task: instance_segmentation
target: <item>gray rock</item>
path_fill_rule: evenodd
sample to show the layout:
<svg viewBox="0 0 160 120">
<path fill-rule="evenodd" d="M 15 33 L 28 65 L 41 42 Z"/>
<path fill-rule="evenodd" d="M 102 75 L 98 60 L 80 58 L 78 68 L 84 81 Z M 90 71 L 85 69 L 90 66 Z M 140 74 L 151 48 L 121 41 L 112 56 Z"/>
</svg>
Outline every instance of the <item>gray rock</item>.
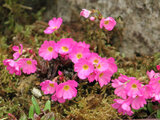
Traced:
<svg viewBox="0 0 160 120">
<path fill-rule="evenodd" d="M 126 56 L 130 57 L 134 56 L 135 53 L 148 55 L 152 55 L 154 53 L 159 51 L 160 49 L 160 19 L 160 0 L 58 0 L 57 3 L 57 13 L 56 11 L 57 16 L 61 16 L 64 20 L 65 21 L 69 21 L 74 20 L 76 13 L 79 15 L 80 11 L 84 8 L 89 9 L 93 9 L 95 8 L 100 10 L 105 17 L 109 16 L 116 17 L 120 16 L 123 18 L 125 25 L 123 33 L 123 41 L 121 42 L 121 46 L 119 49 L 121 52 L 126 54 Z M 118 39 L 118 35 L 117 38 L 115 39 Z"/>
<path fill-rule="evenodd" d="M 84 8 L 89 9 L 99 9 L 105 17 L 109 16 L 116 17 L 120 16 L 123 18 L 123 22 L 125 23 L 124 27 L 122 43 L 121 41 L 120 44 L 119 50 L 123 53 L 125 53 L 127 57 L 132 57 L 136 54 L 140 54 L 151 55 L 156 52 L 160 51 L 160 19 L 160 0 L 46 0 L 42 0 L 42 4 L 44 2 L 46 9 L 47 9 L 44 15 L 43 20 L 47 21 L 53 17 L 62 17 L 64 21 L 68 22 L 77 20 L 79 16 L 80 11 Z M 116 42 L 114 43 L 119 42 L 119 36 L 118 36 L 112 41 Z M 35 1 L 35 5 L 37 2 L 37 0 L 32 0 L 32 2 Z"/>
<path fill-rule="evenodd" d="M 38 89 L 34 87 L 32 90 L 32 94 L 37 97 L 38 97 L 38 98 L 42 96 L 41 91 Z"/>
</svg>

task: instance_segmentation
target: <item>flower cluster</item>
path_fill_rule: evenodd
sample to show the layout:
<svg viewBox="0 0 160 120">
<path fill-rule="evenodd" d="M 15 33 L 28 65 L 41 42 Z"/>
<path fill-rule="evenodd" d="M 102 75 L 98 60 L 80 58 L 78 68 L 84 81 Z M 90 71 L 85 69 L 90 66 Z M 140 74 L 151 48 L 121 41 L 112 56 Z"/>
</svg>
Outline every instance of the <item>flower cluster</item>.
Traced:
<svg viewBox="0 0 160 120">
<path fill-rule="evenodd" d="M 58 41 L 59 42 L 51 41 L 44 41 L 44 42 L 40 47 L 38 52 L 40 57 L 42 57 L 45 61 L 46 59 L 46 63 L 50 63 L 47 61 L 50 61 L 54 59 L 58 59 L 62 60 L 64 57 L 64 60 L 68 60 L 73 63 L 74 69 L 73 67 L 73 72 L 77 72 L 77 74 L 76 75 L 80 78 L 78 79 L 87 80 L 87 78 L 89 82 L 93 82 L 95 80 L 99 83 L 101 87 L 108 84 L 110 81 L 112 76 L 117 70 L 117 66 L 115 62 L 114 58 L 103 58 L 101 57 L 96 53 L 90 51 L 90 45 L 85 43 L 86 42 L 77 42 L 75 41 L 71 38 L 63 38 Z M 37 69 L 37 64 L 39 69 L 42 69 L 38 66 L 41 66 L 39 60 L 33 50 L 28 48 L 29 49 L 23 49 L 23 45 L 21 43 L 20 45 L 20 49 L 19 46 L 13 46 L 13 50 L 16 52 L 13 55 L 14 59 L 7 59 L 3 61 L 4 65 L 6 65 L 9 72 L 11 74 L 15 73 L 17 75 L 21 75 L 21 68 L 23 72 L 24 73 L 28 74 L 35 73 Z M 67 80 L 63 73 L 60 71 L 58 71 L 58 79 L 55 79 L 56 77 L 51 81 L 52 80 L 47 80 L 43 81 L 40 85 L 41 86 L 41 90 L 46 94 L 52 94 L 52 100 L 57 101 L 61 103 L 65 102 L 66 99 L 70 100 L 71 99 L 77 95 L 77 91 L 76 88 L 79 84 L 74 80 Z M 53 19 L 49 21 L 48 25 L 50 25 L 44 31 L 45 34 L 50 34 L 54 32 L 55 30 L 59 29 L 62 23 L 62 18 L 53 18 Z M 80 14 L 87 17 L 91 13 L 87 14 L 86 15 L 86 11 L 85 11 Z M 29 56 L 27 53 L 31 53 L 30 57 L 26 59 L 26 56 Z M 35 60 L 31 58 L 35 58 L 37 60 Z"/>
<path fill-rule="evenodd" d="M 104 18 L 102 16 L 99 12 L 99 11 L 94 10 L 92 11 L 86 9 L 82 9 L 81 13 L 80 11 L 80 16 L 82 16 L 86 18 L 87 18 L 92 14 L 98 12 L 96 13 L 100 15 L 98 17 L 96 16 L 92 16 L 89 18 L 91 21 L 95 21 L 97 19 L 95 18 L 100 19 L 100 24 L 99 25 L 102 30 L 103 26 L 105 29 L 109 31 L 113 30 L 114 26 L 115 28 L 116 22 L 114 19 L 115 18 L 110 17 Z"/>
<path fill-rule="evenodd" d="M 54 94 L 51 97 L 52 100 L 57 101 L 60 103 L 64 103 L 66 100 L 66 99 L 70 100 L 74 97 L 76 97 L 77 93 L 76 86 L 77 88 L 78 84 L 75 80 L 69 80 L 66 82 L 60 83 L 58 86 L 58 83 L 54 81 L 48 80 L 43 81 L 40 85 L 41 87 L 41 89 L 44 93 L 45 94 Z"/>
<path fill-rule="evenodd" d="M 111 77 L 117 70 L 117 66 L 115 62 L 114 58 L 102 58 L 96 53 L 89 51 L 90 45 L 85 43 L 86 42 L 77 42 L 75 41 L 71 38 L 61 38 L 57 43 L 53 41 L 44 41 L 44 42 L 39 49 L 39 56 L 40 56 L 45 60 L 50 61 L 53 59 L 57 59 L 59 56 L 64 58 L 66 60 L 70 59 L 74 64 L 74 71 L 77 72 L 79 78 L 82 79 L 87 79 L 90 81 L 88 82 L 93 82 L 95 80 L 99 82 L 100 86 L 106 85 L 110 82 L 111 78 Z M 78 84 L 75 80 L 69 80 L 66 82 L 62 82 L 65 77 L 62 72 L 58 71 L 59 76 L 59 80 L 61 80 L 61 82 L 58 86 L 58 83 L 54 81 L 49 80 L 43 81 L 40 85 L 43 92 L 44 90 L 44 94 L 53 94 L 51 98 L 53 99 L 51 100 L 57 101 L 61 103 L 65 102 L 66 99 L 71 99 L 76 96 L 77 92 L 76 88 Z M 55 31 L 55 25 L 57 29 L 59 28 L 62 22 L 61 18 L 56 19 L 54 18 L 48 22 L 49 26 L 44 32 L 44 33 L 49 34 Z M 81 15 L 87 18 L 90 14 L 90 13 L 91 12 L 84 9 L 81 13 Z"/>
<path fill-rule="evenodd" d="M 119 79 L 112 80 L 112 85 L 115 89 L 114 93 L 118 96 L 122 98 L 121 99 L 117 99 L 113 100 L 116 102 L 112 105 L 113 108 L 118 109 L 118 112 L 123 114 L 132 115 L 133 113 L 132 109 L 138 110 L 139 109 L 143 107 L 144 107 L 145 104 L 147 104 L 147 99 L 152 99 L 152 101 L 160 101 L 160 75 L 159 73 L 155 73 L 152 69 L 149 73 L 149 71 L 147 71 L 147 74 L 149 78 L 150 79 L 149 84 L 143 85 L 140 81 L 133 77 L 128 77 L 124 75 L 121 74 L 118 78 Z"/>
<path fill-rule="evenodd" d="M 27 50 L 23 50 L 23 46 L 21 43 L 20 46 L 22 48 L 19 48 L 19 46 L 14 46 L 12 47 L 13 51 L 17 51 L 13 54 L 14 59 L 7 59 L 3 61 L 3 63 L 6 67 L 7 65 L 7 70 L 8 70 L 10 74 L 14 74 L 15 73 L 17 75 L 21 75 L 21 68 L 23 72 L 24 73 L 28 74 L 35 73 L 37 68 L 36 69 L 37 61 L 32 59 L 32 55 L 31 58 L 23 58 L 23 56 L 21 56 L 23 52 L 27 52 Z"/>
<path fill-rule="evenodd" d="M 73 63 L 73 72 L 77 75 L 79 79 L 83 80 L 87 80 L 90 82 L 97 81 L 100 85 L 102 87 L 110 82 L 113 74 L 117 72 L 117 66 L 113 57 L 108 58 L 99 56 L 97 53 L 90 51 L 90 45 L 83 42 L 77 42 L 70 38 L 61 38 L 58 42 L 52 41 L 44 41 L 44 42 L 39 49 L 38 53 L 40 57 L 42 57 L 47 66 L 52 59 L 64 60 L 68 60 Z M 152 101 L 156 101 L 160 102 L 160 73 L 156 73 L 152 70 L 147 72 L 148 78 L 150 79 L 149 83 L 145 85 L 138 80 L 134 77 L 128 77 L 125 75 L 120 74 L 120 76 L 116 79 L 112 80 L 112 85 L 115 89 L 114 93 L 121 98 L 113 100 L 116 102 L 112 106 L 113 108 L 118 109 L 118 112 L 123 114 L 132 115 L 133 113 L 133 109 L 137 110 L 143 107 L 147 103 L 147 99 L 151 99 Z M 59 103 L 63 103 L 67 100 L 71 100 L 72 98 L 76 97 L 77 93 L 78 82 L 75 81 L 74 76 L 71 81 L 70 79 L 64 76 L 63 72 L 57 70 L 54 74 L 59 73 L 53 80 L 46 80 L 40 83 L 41 89 L 45 94 L 52 94 L 51 99 L 54 101 L 58 101 Z M 21 70 L 26 74 L 35 73 L 38 65 L 41 66 L 41 65 L 35 54 L 32 49 L 23 49 L 23 45 L 21 43 L 20 46 L 13 46 L 12 50 L 16 52 L 13 55 L 13 59 L 7 59 L 3 61 L 3 62 L 10 74 L 22 75 Z M 88 18 L 92 14 L 97 13 L 99 16 L 92 16 L 89 18 L 92 22 L 99 18 L 100 22 L 99 25 L 101 29 L 104 28 L 109 31 L 113 30 L 117 22 L 111 17 L 103 18 L 99 12 L 95 10 L 90 11 L 85 9 L 83 9 L 79 15 Z M 45 34 L 50 34 L 54 32 L 59 29 L 63 21 L 62 18 L 52 18 L 48 23 L 49 27 L 47 27 L 44 31 Z M 157 65 L 157 69 L 160 70 L 160 65 Z M 29 55 L 27 53 L 31 54 L 30 57 L 25 57 Z M 35 58 L 36 60 L 32 59 Z"/>
<path fill-rule="evenodd" d="M 111 77 L 117 70 L 117 66 L 113 58 L 108 58 L 110 59 L 105 58 L 101 58 L 97 53 L 90 52 L 89 47 L 91 46 L 83 42 L 77 42 L 75 41 L 71 38 L 65 38 L 61 39 L 56 43 L 53 41 L 44 41 L 44 42 L 39 49 L 39 55 L 45 60 L 49 61 L 53 59 L 56 59 L 58 56 L 67 58 L 71 60 L 74 64 L 74 71 L 78 73 L 78 77 L 81 79 L 87 79 L 88 77 L 89 82 L 93 82 L 95 80 L 99 82 L 100 86 L 106 85 L 110 82 L 111 78 Z M 60 83 L 59 85 L 55 82 L 48 80 L 46 80 L 40 84 L 42 91 L 44 91 L 44 94 L 53 94 L 51 98 L 53 99 L 51 100 L 57 101 L 61 103 L 65 102 L 66 99 L 70 99 L 76 96 L 77 92 L 78 91 L 74 88 L 79 84 L 77 82 L 73 80 L 69 80 L 66 82 Z M 58 74 L 62 77 L 58 77 L 63 79 L 63 73 L 59 71 Z"/>
<path fill-rule="evenodd" d="M 89 49 L 90 45 L 89 45 L 84 42 L 77 42 L 75 41 L 71 38 L 62 38 L 61 40 L 56 43 L 53 41 L 45 41 L 41 46 L 39 50 L 39 55 L 44 59 L 50 61 L 51 59 L 55 59 L 58 57 L 58 53 L 59 55 L 69 59 L 74 63 L 74 71 L 78 73 L 78 77 L 81 79 L 87 79 L 88 77 L 89 82 L 93 82 L 94 80 L 98 81 L 101 87 L 104 85 L 106 85 L 110 82 L 111 78 L 111 77 L 117 70 L 117 66 L 115 63 L 115 62 L 114 58 L 102 58 L 96 53 L 90 51 Z"/>
</svg>

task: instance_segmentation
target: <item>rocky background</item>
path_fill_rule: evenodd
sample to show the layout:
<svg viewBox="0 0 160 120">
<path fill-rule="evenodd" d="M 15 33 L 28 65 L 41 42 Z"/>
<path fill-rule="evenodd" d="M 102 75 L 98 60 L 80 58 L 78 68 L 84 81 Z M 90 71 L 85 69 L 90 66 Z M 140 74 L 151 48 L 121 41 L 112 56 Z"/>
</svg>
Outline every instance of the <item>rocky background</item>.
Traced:
<svg viewBox="0 0 160 120">
<path fill-rule="evenodd" d="M 31 47 L 35 49 L 36 53 L 38 53 L 38 49 L 45 40 L 59 40 L 64 34 L 64 37 L 72 37 L 79 40 L 84 40 L 92 44 L 92 50 L 94 47 L 96 52 L 103 56 L 111 57 L 115 58 L 118 68 L 118 72 L 114 75 L 112 79 L 117 78 L 121 74 L 135 77 L 143 83 L 148 83 L 149 81 L 146 72 L 152 70 L 159 72 L 156 68 L 156 65 L 160 65 L 159 37 L 160 32 L 158 30 L 160 27 L 159 16 L 160 0 L 92 0 L 19 0 L 0 0 L 0 68 L 0 119 L 8 119 L 8 113 L 11 113 L 19 119 L 24 119 L 28 116 L 29 108 L 32 104 L 31 99 L 32 95 L 41 97 L 36 99 L 41 109 L 44 109 L 45 102 L 51 98 L 49 96 L 39 95 L 40 89 L 40 84 L 46 77 L 51 75 L 51 73 L 57 71 L 56 68 L 57 64 L 53 64 L 49 69 L 47 74 L 39 75 L 39 73 L 29 76 L 24 74 L 21 76 L 10 75 L 3 63 L 3 59 L 12 58 L 13 53 L 12 48 L 13 45 L 18 45 L 22 42 L 25 48 Z M 64 104 L 52 103 L 52 109 L 57 120 L 66 120 L 77 119 L 93 120 L 99 118 L 100 120 L 119 119 L 145 119 L 160 118 L 159 102 L 154 102 L 153 104 L 149 101 L 149 106 L 145 107 L 140 110 L 136 111 L 132 117 L 126 116 L 122 116 L 110 106 L 113 104 L 113 99 L 118 98 L 113 94 L 114 90 L 110 84 L 102 88 L 97 84 L 84 81 L 80 81 L 80 84 L 78 88 L 78 97 L 71 101 Z M 97 32 L 97 30 L 101 30 L 93 23 L 90 27 L 87 22 L 82 21 L 84 18 L 79 15 L 82 8 L 91 9 L 99 9 L 105 17 L 111 16 L 115 18 L 121 18 L 113 31 L 109 32 Z M 50 35 L 45 35 L 43 32 L 46 27 L 48 22 L 53 17 L 63 17 L 64 23 L 58 32 L 60 34 Z M 64 70 L 65 74 L 73 75 L 72 68 L 68 67 L 63 67 L 59 70 Z M 152 55 L 156 52 L 159 52 L 153 56 L 142 56 L 145 55 Z M 43 113 L 39 116 L 45 115 L 43 117 L 50 114 Z M 126 53 L 126 57 L 118 52 Z M 127 58 L 127 57 L 131 57 L 131 59 Z M 109 35 L 109 37 L 105 36 Z"/>
<path fill-rule="evenodd" d="M 160 0 L 48 0 L 46 4 L 47 8 L 43 18 L 44 18 L 45 21 L 49 20 L 52 16 L 61 17 L 67 22 L 74 21 L 78 18 L 80 12 L 82 8 L 91 9 L 98 9 L 102 12 L 104 16 L 111 16 L 116 18 L 117 17 L 121 16 L 122 19 L 124 24 L 123 37 L 121 42 L 120 43 L 119 49 L 123 54 L 124 52 L 127 57 L 132 57 L 135 55 L 152 55 L 160 50 Z M 115 44 L 116 43 L 119 42 L 119 37 L 118 36 L 113 40 Z"/>
</svg>

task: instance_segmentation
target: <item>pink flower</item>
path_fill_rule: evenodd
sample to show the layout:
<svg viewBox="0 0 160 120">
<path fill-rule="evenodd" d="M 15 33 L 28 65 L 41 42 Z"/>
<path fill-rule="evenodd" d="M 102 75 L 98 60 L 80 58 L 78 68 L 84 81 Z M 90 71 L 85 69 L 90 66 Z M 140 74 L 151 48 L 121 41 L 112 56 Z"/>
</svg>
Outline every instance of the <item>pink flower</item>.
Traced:
<svg viewBox="0 0 160 120">
<path fill-rule="evenodd" d="M 127 97 L 127 93 L 125 87 L 126 89 L 126 84 L 121 82 L 117 79 L 116 78 L 112 84 L 113 87 L 117 87 L 116 88 L 114 92 L 116 95 L 122 97 L 124 99 L 128 98 Z"/>
<path fill-rule="evenodd" d="M 94 68 L 94 66 L 89 62 L 87 61 L 89 60 L 84 59 L 80 59 L 79 62 L 75 63 L 74 67 L 74 71 L 77 72 L 78 72 L 78 77 L 81 79 L 85 79 L 93 72 Z"/>
<path fill-rule="evenodd" d="M 100 72 L 108 70 L 109 71 L 113 74 L 117 71 L 117 65 L 115 63 L 114 58 L 110 57 L 112 58 L 107 59 L 105 58 L 101 58 L 101 59 L 97 65 L 96 68 L 96 70 Z"/>
<path fill-rule="evenodd" d="M 135 98 L 131 98 L 133 97 L 127 99 L 131 99 L 131 104 L 132 108 L 137 110 L 145 106 L 143 105 L 148 103 L 146 103 L 146 98 L 145 100 L 144 96 L 136 96 Z"/>
<path fill-rule="evenodd" d="M 58 56 L 58 54 L 55 50 L 56 43 L 53 41 L 44 41 L 44 42 L 39 49 L 39 56 L 43 57 L 44 60 L 48 60 L 49 61 L 54 58 L 55 60 Z"/>
<path fill-rule="evenodd" d="M 117 103 L 112 104 L 112 107 L 119 110 L 118 111 L 120 114 L 122 111 L 123 115 L 126 113 L 129 115 L 132 115 L 133 113 L 131 110 L 130 106 L 131 104 L 132 108 L 137 110 L 141 108 L 142 107 L 144 107 L 144 104 L 147 104 L 145 98 L 142 96 L 138 96 L 134 98 L 130 97 L 126 99 L 122 100 L 124 99 L 115 99 L 113 100 Z"/>
<path fill-rule="evenodd" d="M 94 65 L 96 65 L 100 62 L 101 58 L 97 53 L 91 53 L 90 56 L 88 56 L 87 60 L 93 64 Z"/>
<path fill-rule="evenodd" d="M 55 30 L 59 29 L 61 25 L 63 20 L 61 19 L 63 18 L 58 18 L 56 19 L 55 17 L 48 22 L 49 27 L 47 27 L 44 31 L 45 34 L 50 34 L 54 32 Z"/>
<path fill-rule="evenodd" d="M 78 83 L 76 81 L 72 80 L 68 80 L 67 82 L 61 83 L 57 86 L 56 90 L 56 94 L 57 98 L 68 99 L 70 100 L 71 99 L 74 97 L 76 97 L 77 93 L 77 91 L 75 87 L 79 86 L 78 85 Z"/>
<path fill-rule="evenodd" d="M 130 80 L 134 80 L 137 78 L 132 77 L 128 77 L 125 75 L 119 74 L 121 75 L 117 78 L 119 79 L 116 79 L 112 80 L 113 84 L 112 82 L 112 87 L 116 88 L 114 92 L 117 96 L 122 97 L 124 99 L 128 98 L 127 97 L 126 85 Z"/>
<path fill-rule="evenodd" d="M 63 75 L 63 72 L 59 70 L 58 71 L 58 75 L 61 76 Z"/>
<path fill-rule="evenodd" d="M 13 51 L 15 51 L 14 55 L 13 53 L 14 60 L 18 59 L 21 54 L 22 56 L 23 46 L 24 45 L 20 44 L 20 49 L 19 46 L 14 46 L 12 47 Z"/>
<path fill-rule="evenodd" d="M 131 81 L 133 80 L 137 80 L 136 79 L 135 77 L 128 77 L 125 75 L 119 74 L 121 75 L 117 78 L 119 79 L 116 79 L 112 80 L 113 84 L 112 82 L 112 87 L 116 88 L 114 92 L 117 96 L 122 97 L 124 99 L 128 98 L 127 97 L 127 90 L 126 89 L 127 85 L 126 84 Z"/>
<path fill-rule="evenodd" d="M 100 28 L 102 29 L 104 26 L 106 30 L 111 31 L 114 27 L 116 25 L 116 21 L 111 17 L 107 17 L 106 19 L 102 18 L 100 22 Z"/>
<path fill-rule="evenodd" d="M 115 61 L 113 57 L 111 57 L 107 59 L 109 65 L 109 69 L 108 70 L 112 72 L 112 74 L 116 73 L 118 68 L 116 64 L 115 65 Z"/>
<path fill-rule="evenodd" d="M 155 92 L 155 94 L 159 93 L 160 91 L 160 77 L 156 77 L 158 78 L 153 78 L 150 80 L 149 85 L 151 85 Z"/>
<path fill-rule="evenodd" d="M 55 94 L 51 96 L 51 99 L 54 101 L 58 101 L 60 103 L 64 103 L 66 100 L 62 98 L 57 98 L 56 94 Z"/>
<path fill-rule="evenodd" d="M 97 80 L 102 88 L 104 84 L 105 85 L 106 85 L 110 82 L 112 74 L 110 71 L 101 71 L 103 72 L 98 72 L 96 75 L 95 80 L 96 78 L 96 82 Z"/>
<path fill-rule="evenodd" d="M 117 78 L 119 79 L 116 79 L 112 80 L 113 84 L 112 82 L 112 87 L 116 88 L 124 84 L 125 84 L 131 80 L 135 80 L 137 78 L 133 77 L 127 77 L 126 75 L 120 74 L 121 75 Z"/>
<path fill-rule="evenodd" d="M 96 76 L 96 72 L 93 72 L 89 74 L 88 78 L 89 82 L 93 82 L 94 81 Z"/>
<path fill-rule="evenodd" d="M 19 60 L 18 63 L 22 69 L 24 73 L 28 74 L 35 73 L 36 72 L 36 68 L 37 62 L 36 60 L 33 60 L 29 58 L 23 58 Z"/>
<path fill-rule="evenodd" d="M 127 92 L 125 88 L 126 87 L 124 83 L 123 85 L 120 86 L 115 89 L 114 93 L 118 96 L 122 97 L 124 99 L 128 98 L 127 97 Z"/>
<path fill-rule="evenodd" d="M 57 83 L 50 80 L 46 80 L 44 81 L 40 84 L 41 88 L 41 89 L 44 93 L 45 94 L 51 94 L 55 93 L 57 85 Z"/>
<path fill-rule="evenodd" d="M 80 16 L 82 16 L 86 18 L 88 18 L 91 13 L 92 12 L 86 9 L 82 9 L 81 13 L 80 11 Z"/>
<path fill-rule="evenodd" d="M 124 83 L 129 82 L 131 80 L 136 80 L 136 78 L 134 77 L 129 77 L 125 75 L 121 74 L 120 75 L 122 76 L 118 77 L 119 81 L 120 81 Z"/>
<path fill-rule="evenodd" d="M 158 65 L 156 66 L 157 70 L 160 70 L 160 65 Z"/>
<path fill-rule="evenodd" d="M 137 96 L 142 96 L 142 84 L 138 81 L 140 80 L 131 80 L 126 84 L 126 88 L 127 94 L 130 98 L 131 97 L 135 98 Z"/>
<path fill-rule="evenodd" d="M 73 49 L 73 50 L 69 55 L 69 57 L 73 63 L 77 63 L 79 60 L 79 59 L 83 58 L 87 58 L 90 54 L 90 50 L 88 48 L 84 48 L 79 46 L 80 47 L 75 46 Z"/>
<path fill-rule="evenodd" d="M 85 43 L 84 40 L 83 42 L 79 42 L 76 44 L 74 45 L 77 47 L 81 47 L 89 49 L 90 47 L 90 45 Z"/>
<path fill-rule="evenodd" d="M 160 101 L 160 93 L 155 92 L 157 93 L 155 93 L 154 91 L 152 98 L 153 96 L 152 101 Z"/>
<path fill-rule="evenodd" d="M 109 69 L 109 65 L 107 59 L 105 58 L 101 58 L 101 59 L 97 65 L 96 68 L 97 71 L 100 72 L 104 71 L 108 69 Z"/>
<path fill-rule="evenodd" d="M 55 51 L 61 54 L 61 55 L 65 55 L 71 52 L 72 52 L 72 47 L 77 43 L 71 38 L 62 38 L 64 39 L 59 39 L 61 40 L 57 42 L 55 50 L 57 50 Z"/>
<path fill-rule="evenodd" d="M 92 21 L 94 21 L 96 18 L 93 16 L 91 16 L 90 19 Z"/>
<path fill-rule="evenodd" d="M 74 80 L 68 80 L 67 82 L 73 86 L 71 87 L 78 87 L 78 83 Z"/>
<path fill-rule="evenodd" d="M 154 91 L 151 85 L 147 84 L 148 85 L 144 85 L 143 88 L 143 96 L 147 99 L 149 99 L 153 97 Z"/>
<path fill-rule="evenodd" d="M 5 59 L 3 62 L 4 65 L 7 66 L 7 70 L 8 70 L 10 74 L 14 74 L 15 73 L 17 75 L 21 75 L 21 71 L 20 67 L 18 63 L 11 59 Z"/>
<path fill-rule="evenodd" d="M 29 51 L 27 51 L 31 54 L 35 54 L 34 53 L 33 49 L 29 49 Z"/>
<path fill-rule="evenodd" d="M 147 76 L 148 74 L 149 79 L 160 77 L 160 73 L 155 73 L 152 69 L 149 73 L 149 71 L 147 71 Z"/>
<path fill-rule="evenodd" d="M 121 99 L 114 99 L 115 103 L 113 104 L 112 105 L 113 108 L 118 109 L 118 112 L 123 114 L 124 116 L 126 114 L 130 116 L 134 113 L 133 112 L 132 110 L 131 112 L 130 101 Z"/>
</svg>

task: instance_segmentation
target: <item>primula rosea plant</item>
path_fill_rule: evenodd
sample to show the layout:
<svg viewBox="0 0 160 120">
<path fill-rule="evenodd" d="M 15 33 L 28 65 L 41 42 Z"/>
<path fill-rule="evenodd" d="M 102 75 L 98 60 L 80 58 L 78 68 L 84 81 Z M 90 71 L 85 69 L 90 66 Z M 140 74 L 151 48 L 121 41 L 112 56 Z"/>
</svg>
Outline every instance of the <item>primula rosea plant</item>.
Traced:
<svg viewBox="0 0 160 120">
<path fill-rule="evenodd" d="M 149 73 L 149 71 L 147 71 L 147 74 L 150 80 L 148 84 L 143 85 L 140 81 L 133 77 L 128 77 L 124 75 L 121 74 L 117 79 L 112 80 L 112 85 L 115 89 L 114 93 L 118 96 L 122 98 L 118 99 L 113 100 L 116 102 L 111 106 L 118 109 L 118 112 L 123 114 L 132 115 L 133 113 L 132 109 L 137 110 L 143 107 L 144 107 L 145 104 L 147 104 L 147 100 L 156 101 L 160 102 L 160 75 L 159 73 L 155 73 L 152 69 Z"/>
<path fill-rule="evenodd" d="M 160 101 L 160 74 L 153 71 L 147 72 L 150 82 L 145 85 L 138 80 L 134 77 L 128 77 L 121 74 L 117 79 L 111 80 L 112 75 L 117 72 L 117 66 L 115 62 L 114 58 L 110 57 L 111 58 L 102 57 L 96 53 L 90 50 L 90 45 L 84 42 L 78 42 L 71 38 L 62 38 L 56 42 L 53 40 L 49 41 L 47 40 L 43 42 L 38 51 L 38 54 L 35 53 L 33 49 L 28 48 L 24 48 L 22 44 L 18 46 L 13 46 L 12 48 L 15 52 L 13 55 L 13 59 L 7 59 L 3 61 L 3 62 L 10 74 L 14 74 L 18 75 L 25 74 L 30 74 L 35 73 L 39 76 L 45 76 L 43 81 L 40 83 L 41 89 L 44 92 L 42 93 L 51 95 L 51 99 L 60 103 L 63 103 L 77 96 L 77 89 L 79 82 L 84 80 L 90 82 L 97 81 L 101 87 L 106 85 L 111 82 L 113 87 L 115 89 L 114 93 L 121 98 L 113 100 L 116 102 L 112 106 L 116 109 L 118 109 L 118 112 L 123 114 L 132 115 L 133 113 L 133 109 L 137 110 L 143 107 L 147 103 L 147 99 L 151 99 L 153 101 Z M 117 22 L 111 17 L 104 18 L 98 11 L 94 10 L 90 11 L 90 10 L 83 9 L 79 15 L 87 18 L 91 21 L 99 20 L 99 27 L 108 31 L 113 30 Z M 52 18 L 48 23 L 48 27 L 44 31 L 45 34 L 51 34 L 58 31 L 63 21 L 62 18 Z M 69 70 L 73 71 L 73 74 L 67 73 L 63 70 L 65 66 Z M 48 70 L 52 66 L 52 71 Z M 46 77 L 47 73 L 49 75 Z"/>
</svg>

